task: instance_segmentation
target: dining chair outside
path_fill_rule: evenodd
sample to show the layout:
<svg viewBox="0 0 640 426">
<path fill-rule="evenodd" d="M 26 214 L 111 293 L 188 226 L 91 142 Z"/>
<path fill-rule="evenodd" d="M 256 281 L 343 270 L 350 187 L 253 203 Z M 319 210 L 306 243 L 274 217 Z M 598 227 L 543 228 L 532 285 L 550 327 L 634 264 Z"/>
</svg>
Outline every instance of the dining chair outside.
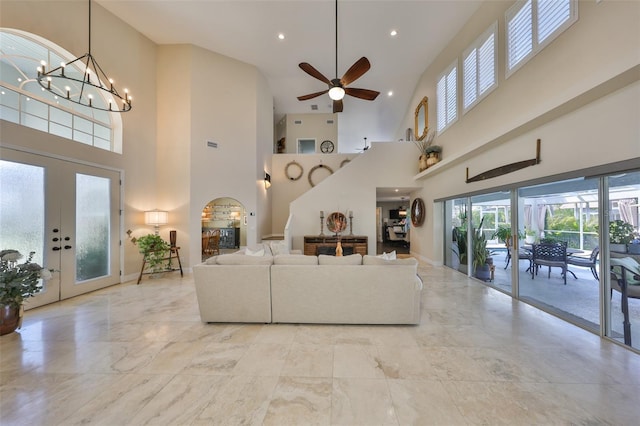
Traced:
<svg viewBox="0 0 640 426">
<path fill-rule="evenodd" d="M 556 267 L 561 268 L 565 286 L 566 284 L 566 276 L 568 271 L 570 273 L 577 279 L 574 273 L 568 269 L 567 260 L 567 242 L 559 242 L 555 243 L 547 243 L 533 244 L 532 249 L 532 267 L 531 269 L 532 279 L 536 276 L 540 266 L 548 266 L 548 278 L 550 278 L 550 273 L 551 267 Z"/>
<path fill-rule="evenodd" d="M 597 245 L 593 250 L 591 254 L 588 258 L 577 256 L 567 256 L 567 263 L 574 266 L 590 268 L 593 275 L 596 280 L 599 280 L 597 269 L 597 259 L 600 251 Z"/>
</svg>

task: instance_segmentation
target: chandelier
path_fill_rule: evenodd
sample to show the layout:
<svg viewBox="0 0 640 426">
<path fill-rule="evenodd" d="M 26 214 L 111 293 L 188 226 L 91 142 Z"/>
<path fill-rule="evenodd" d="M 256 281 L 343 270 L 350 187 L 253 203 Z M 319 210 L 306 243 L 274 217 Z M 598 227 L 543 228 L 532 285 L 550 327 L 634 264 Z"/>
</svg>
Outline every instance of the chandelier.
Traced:
<svg viewBox="0 0 640 426">
<path fill-rule="evenodd" d="M 129 94 L 128 89 L 124 88 L 124 96 L 120 94 L 114 85 L 114 81 L 107 76 L 91 53 L 91 0 L 89 0 L 89 24 L 88 53 L 67 63 L 62 63 L 56 68 L 46 69 L 47 63 L 43 60 L 38 68 L 38 83 L 45 89 L 57 96 L 84 106 L 100 110 L 116 112 L 126 112 L 132 109 L 132 98 Z M 102 91 L 106 96 L 99 96 Z"/>
</svg>

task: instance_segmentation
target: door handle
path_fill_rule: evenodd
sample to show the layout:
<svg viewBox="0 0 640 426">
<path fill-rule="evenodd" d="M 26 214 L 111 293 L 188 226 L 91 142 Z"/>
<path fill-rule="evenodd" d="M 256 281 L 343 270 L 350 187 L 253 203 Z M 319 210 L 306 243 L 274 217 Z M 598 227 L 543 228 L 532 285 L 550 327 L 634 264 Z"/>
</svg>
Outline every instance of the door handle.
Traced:
<svg viewBox="0 0 640 426">
<path fill-rule="evenodd" d="M 65 245 L 64 248 L 67 249 L 67 250 L 72 248 L 73 247 L 69 245 Z"/>
<path fill-rule="evenodd" d="M 53 247 L 52 249 L 53 251 L 57 251 L 61 250 L 61 247 Z"/>
</svg>

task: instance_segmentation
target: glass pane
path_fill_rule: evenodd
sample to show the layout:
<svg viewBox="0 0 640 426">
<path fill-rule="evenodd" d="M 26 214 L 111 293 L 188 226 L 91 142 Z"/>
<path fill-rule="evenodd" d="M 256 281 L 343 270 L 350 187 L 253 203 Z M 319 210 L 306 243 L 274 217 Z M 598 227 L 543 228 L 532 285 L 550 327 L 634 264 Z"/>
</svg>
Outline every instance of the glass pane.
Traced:
<svg viewBox="0 0 640 426">
<path fill-rule="evenodd" d="M 27 113 L 44 119 L 48 119 L 48 106 L 43 103 L 33 99 L 24 96 L 22 97 L 23 105 L 23 111 Z"/>
<path fill-rule="evenodd" d="M 72 130 L 68 127 L 62 126 L 55 123 L 50 123 L 50 133 L 55 135 L 69 139 L 73 138 L 72 137 Z"/>
<path fill-rule="evenodd" d="M 20 116 L 22 117 L 22 125 L 38 130 L 45 132 L 49 131 L 48 130 L 48 120 L 44 119 L 24 113 Z"/>
<path fill-rule="evenodd" d="M 79 142 L 89 145 L 93 145 L 92 136 L 88 134 L 78 131 L 74 131 L 73 134 L 73 140 Z"/>
<path fill-rule="evenodd" d="M 0 160 L 0 239 L 1 243 L 0 250 L 11 249 L 17 250 L 24 255 L 25 259 L 31 251 L 35 251 L 33 261 L 43 266 L 44 234 L 44 168 L 4 160 Z"/>
<path fill-rule="evenodd" d="M 19 97 L 18 93 L 8 89 L 4 88 L 0 91 L 1 96 L 0 97 L 0 104 L 10 107 L 14 109 L 19 109 Z"/>
<path fill-rule="evenodd" d="M 609 262 L 615 275 L 606 276 L 610 281 L 610 288 L 604 293 L 608 296 L 610 329 L 609 336 L 635 348 L 640 348 L 640 205 L 640 172 L 632 172 L 609 177 L 609 227 L 607 231 L 609 243 Z M 622 279 L 623 267 L 625 268 L 626 298 L 623 297 L 622 289 L 617 280 Z M 625 304 L 628 308 L 622 309 Z"/>
<path fill-rule="evenodd" d="M 445 229 L 449 230 L 445 238 L 445 250 L 444 257 L 446 265 L 467 275 L 467 232 L 467 198 L 462 198 L 447 201 L 445 205 Z"/>
<path fill-rule="evenodd" d="M 0 105 L 0 119 L 19 124 L 19 111 L 6 106 Z"/>
<path fill-rule="evenodd" d="M 57 108 L 51 108 L 50 111 L 51 116 L 50 117 L 51 121 L 65 126 L 71 128 L 72 126 L 72 118 L 73 118 L 72 114 Z"/>
<path fill-rule="evenodd" d="M 298 153 L 301 154 L 314 154 L 316 150 L 315 147 L 316 142 L 315 139 L 301 139 L 299 140 L 298 141 Z"/>
<path fill-rule="evenodd" d="M 598 221 L 599 209 L 598 180 L 580 178 L 523 188 L 519 190 L 519 222 L 526 231 L 525 242 L 519 248 L 521 255 L 519 278 L 520 298 L 599 334 L 600 327 L 600 283 L 597 277 L 598 263 Z"/>
<path fill-rule="evenodd" d="M 494 285 L 509 293 L 512 292 L 511 270 L 514 266 L 513 246 L 511 224 L 511 205 L 509 192 L 496 192 L 472 197 L 472 221 L 474 228 L 472 243 L 472 261 L 478 270 L 474 274 L 477 278 Z M 479 260 L 474 262 L 474 258 Z"/>
<path fill-rule="evenodd" d="M 76 278 L 78 282 L 104 276 L 109 274 L 110 219 L 110 179 L 82 174 L 76 174 Z"/>
</svg>

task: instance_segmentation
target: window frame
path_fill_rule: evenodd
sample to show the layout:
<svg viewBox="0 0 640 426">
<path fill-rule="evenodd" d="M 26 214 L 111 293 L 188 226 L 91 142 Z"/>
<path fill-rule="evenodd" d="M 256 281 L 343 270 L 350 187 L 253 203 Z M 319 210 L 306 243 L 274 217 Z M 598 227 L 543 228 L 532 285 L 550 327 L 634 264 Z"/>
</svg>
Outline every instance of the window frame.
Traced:
<svg viewBox="0 0 640 426">
<path fill-rule="evenodd" d="M 462 85 L 461 97 L 462 113 L 464 115 L 493 91 L 498 87 L 498 22 L 495 21 L 463 52 L 462 59 L 462 71 L 461 75 Z M 493 35 L 493 83 L 483 90 L 480 87 L 481 64 L 479 59 L 479 50 L 488 40 Z M 474 83 L 475 99 L 469 105 L 465 106 L 466 94 L 467 89 L 466 68 L 467 59 L 475 50 L 475 60 L 473 61 L 475 72 L 475 79 Z"/>
<path fill-rule="evenodd" d="M 459 85 L 458 80 L 458 57 L 444 70 L 439 74 L 436 86 L 436 125 L 438 133 L 442 133 L 454 124 L 458 119 L 460 114 L 458 112 L 458 89 Z M 448 84 L 450 80 L 452 71 L 455 73 L 455 92 L 452 100 L 449 92 Z M 444 108 L 442 110 L 442 99 L 440 91 L 440 85 L 443 80 L 445 85 Z M 455 109 L 455 116 L 452 118 L 449 117 L 449 112 L 452 101 Z M 445 113 L 444 126 L 440 128 L 442 113 L 443 111 Z"/>
<path fill-rule="evenodd" d="M 579 17 L 577 0 L 566 0 L 569 5 L 569 17 L 546 37 L 542 42 L 538 42 L 538 24 L 539 4 L 544 0 L 519 0 L 505 12 L 505 78 L 508 78 L 516 72 L 523 66 L 576 22 L 577 22 Z M 510 67 L 510 57 L 509 52 L 512 41 L 509 35 L 509 22 L 530 2 L 531 4 L 531 21 L 529 30 L 531 35 L 531 50 Z"/>
</svg>

